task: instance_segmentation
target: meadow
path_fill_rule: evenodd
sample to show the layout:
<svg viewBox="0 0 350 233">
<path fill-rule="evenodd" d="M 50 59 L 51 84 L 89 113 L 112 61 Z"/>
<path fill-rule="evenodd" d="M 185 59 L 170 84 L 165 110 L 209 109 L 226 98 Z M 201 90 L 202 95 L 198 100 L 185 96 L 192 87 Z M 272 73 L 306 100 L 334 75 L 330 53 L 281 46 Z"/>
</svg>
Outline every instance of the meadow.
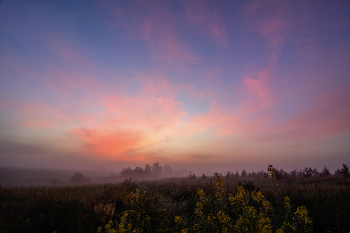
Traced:
<svg viewBox="0 0 350 233">
<path fill-rule="evenodd" d="M 331 175 L 324 177 L 283 176 L 277 180 L 275 168 L 269 167 L 268 177 L 198 177 L 172 178 L 148 181 L 139 181 L 127 179 L 119 183 L 113 183 L 65 186 L 42 186 L 18 187 L 0 186 L 0 232 L 49 232 L 53 233 L 84 232 L 128 232 L 183 232 L 336 232 L 350 232 L 350 179 L 346 177 Z"/>
</svg>

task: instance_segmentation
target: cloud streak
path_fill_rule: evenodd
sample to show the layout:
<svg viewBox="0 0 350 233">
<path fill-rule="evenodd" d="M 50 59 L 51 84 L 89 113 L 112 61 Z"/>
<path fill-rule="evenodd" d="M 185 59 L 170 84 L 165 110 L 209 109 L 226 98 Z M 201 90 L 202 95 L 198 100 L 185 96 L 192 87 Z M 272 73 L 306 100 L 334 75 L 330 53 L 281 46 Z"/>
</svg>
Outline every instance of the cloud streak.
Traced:
<svg viewBox="0 0 350 233">
<path fill-rule="evenodd" d="M 258 1 L 237 3 L 233 2 L 214 3 L 209 1 L 149 2 L 140 1 L 134 4 L 117 2 L 84 3 L 88 10 L 63 2 L 60 9 L 49 3 L 35 5 L 28 3 L 18 12 L 13 2 L 3 1 L 0 17 L 0 35 L 3 41 L 1 47 L 4 52 L 0 56 L 0 127 L 0 142 L 11 142 L 13 146 L 6 147 L 6 153 L 23 151 L 22 145 L 27 145 L 39 154 L 32 164 L 40 164 L 40 158 L 47 161 L 47 153 L 54 157 L 66 153 L 75 161 L 82 159 L 95 162 L 150 163 L 156 160 L 182 165 L 198 163 L 204 169 L 214 163 L 219 167 L 229 164 L 249 164 L 253 161 L 262 161 L 276 155 L 281 161 L 289 161 L 289 156 L 322 154 L 323 158 L 331 159 L 331 155 L 324 155 L 325 151 L 337 150 L 339 163 L 350 150 L 345 143 L 350 134 L 349 60 L 348 28 L 349 17 L 343 4 L 281 2 L 269 1 L 263 4 Z M 6 155 L 7 164 L 13 164 L 12 160 Z M 315 9 L 311 15 L 307 9 Z M 28 162 L 34 152 L 28 154 Z M 25 29 L 21 22 L 31 29 Z"/>
</svg>

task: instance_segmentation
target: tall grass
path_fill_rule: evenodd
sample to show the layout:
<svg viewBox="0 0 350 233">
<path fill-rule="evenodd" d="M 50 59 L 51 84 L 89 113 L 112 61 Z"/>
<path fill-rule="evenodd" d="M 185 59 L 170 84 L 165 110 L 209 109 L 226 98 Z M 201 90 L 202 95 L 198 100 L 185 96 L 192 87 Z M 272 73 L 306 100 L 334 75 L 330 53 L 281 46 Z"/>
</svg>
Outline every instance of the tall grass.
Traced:
<svg viewBox="0 0 350 233">
<path fill-rule="evenodd" d="M 179 232 L 188 228 L 188 232 L 199 232 L 194 224 L 200 223 L 198 216 L 198 203 L 200 199 L 197 191 L 201 189 L 210 202 L 203 206 L 203 214 L 208 213 L 209 209 L 217 216 L 219 209 L 215 209 L 218 204 L 216 195 L 218 191 L 216 177 L 209 177 L 205 179 L 176 178 L 153 181 L 136 182 L 128 180 L 118 184 L 108 184 L 61 187 L 0 187 L 0 232 L 97 232 L 99 228 L 101 232 L 107 232 L 118 228 L 118 232 L 131 232 L 136 229 L 136 225 L 145 232 Z M 328 177 L 311 177 L 307 179 L 300 177 L 285 177 L 273 184 L 270 179 L 244 177 L 223 178 L 222 182 L 224 191 L 222 195 L 223 207 L 222 211 L 233 220 L 237 219 L 229 200 L 230 194 L 234 196 L 238 194 L 241 186 L 247 194 L 260 191 L 265 198 L 275 209 L 277 213 L 286 195 L 291 199 L 291 214 L 297 211 L 297 207 L 305 206 L 308 211 L 308 216 L 312 222 L 311 232 L 350 232 L 350 226 L 350 183 L 349 179 L 333 176 Z M 273 232 L 282 227 L 283 223 L 272 222 Z M 258 212 L 259 208 L 250 195 L 249 205 L 254 206 Z M 181 217 L 183 221 L 181 227 L 177 217 Z M 133 224 L 132 228 L 128 229 L 128 225 L 132 220 Z M 230 228 L 228 232 L 237 232 Z M 119 226 L 123 223 L 123 229 Z"/>
</svg>

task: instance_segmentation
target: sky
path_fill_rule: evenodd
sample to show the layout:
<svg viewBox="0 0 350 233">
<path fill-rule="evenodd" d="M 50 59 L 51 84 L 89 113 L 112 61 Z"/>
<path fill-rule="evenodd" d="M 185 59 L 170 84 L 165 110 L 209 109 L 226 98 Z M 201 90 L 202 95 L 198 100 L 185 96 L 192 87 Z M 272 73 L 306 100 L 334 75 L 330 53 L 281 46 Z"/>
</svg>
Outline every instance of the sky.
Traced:
<svg viewBox="0 0 350 233">
<path fill-rule="evenodd" d="M 266 169 L 270 164 L 288 171 L 306 166 L 321 169 L 325 165 L 333 171 L 344 163 L 350 164 L 350 1 L 161 1 L 78 1 L 30 1 L 2 0 L 0 4 L 0 166 L 15 167 L 78 169 L 117 171 L 128 166 L 132 168 L 158 162 L 162 165 L 170 165 L 174 170 L 183 168 L 197 172 L 256 170 Z"/>
</svg>

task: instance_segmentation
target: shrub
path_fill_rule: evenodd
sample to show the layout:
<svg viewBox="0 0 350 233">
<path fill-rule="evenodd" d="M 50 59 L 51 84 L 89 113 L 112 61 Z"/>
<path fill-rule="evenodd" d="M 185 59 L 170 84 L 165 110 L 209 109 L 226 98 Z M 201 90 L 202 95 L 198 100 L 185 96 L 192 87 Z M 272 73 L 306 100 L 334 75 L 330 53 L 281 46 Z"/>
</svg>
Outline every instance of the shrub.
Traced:
<svg viewBox="0 0 350 233">
<path fill-rule="evenodd" d="M 91 183 L 91 179 L 90 178 L 86 178 L 82 173 L 77 172 L 70 178 L 69 183 L 72 184 L 78 184 Z"/>
</svg>

